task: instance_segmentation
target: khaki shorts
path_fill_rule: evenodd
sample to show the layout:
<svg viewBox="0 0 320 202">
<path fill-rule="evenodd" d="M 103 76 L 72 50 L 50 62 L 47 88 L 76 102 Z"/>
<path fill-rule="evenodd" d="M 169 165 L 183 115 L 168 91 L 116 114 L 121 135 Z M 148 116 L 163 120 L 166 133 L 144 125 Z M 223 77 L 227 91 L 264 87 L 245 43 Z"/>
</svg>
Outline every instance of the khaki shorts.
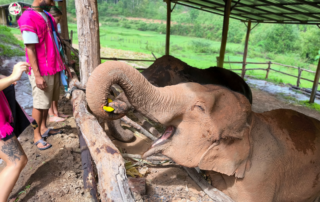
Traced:
<svg viewBox="0 0 320 202">
<path fill-rule="evenodd" d="M 44 90 L 39 89 L 36 85 L 35 78 L 33 71 L 31 69 L 31 75 L 29 75 L 28 74 L 30 83 L 31 83 L 33 100 L 33 108 L 38 109 L 48 109 L 51 107 L 52 101 L 57 101 L 59 100 L 60 92 L 60 82 L 61 84 L 60 72 L 59 72 L 54 75 L 43 76 L 43 77 L 46 82 L 47 86 L 48 87 Z"/>
</svg>

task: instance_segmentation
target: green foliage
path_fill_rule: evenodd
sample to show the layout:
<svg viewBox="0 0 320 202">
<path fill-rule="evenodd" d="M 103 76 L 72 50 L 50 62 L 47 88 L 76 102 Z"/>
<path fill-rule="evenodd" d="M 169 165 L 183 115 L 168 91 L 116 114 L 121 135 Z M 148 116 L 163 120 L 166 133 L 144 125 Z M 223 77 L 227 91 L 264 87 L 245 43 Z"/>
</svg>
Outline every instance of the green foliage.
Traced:
<svg viewBox="0 0 320 202">
<path fill-rule="evenodd" d="M 301 33 L 301 50 L 300 54 L 301 58 L 305 58 L 311 62 L 318 54 L 319 49 L 320 39 L 318 36 L 320 36 L 320 29 L 316 27 L 312 28 L 311 28 L 306 31 Z"/>
<path fill-rule="evenodd" d="M 260 47 L 265 51 L 267 52 L 282 53 L 288 53 L 296 51 L 299 49 L 296 42 L 299 40 L 299 34 L 297 26 L 285 24 L 283 25 L 278 24 L 274 24 L 272 25 L 265 25 L 258 30 L 253 35 L 252 33 L 251 43 L 255 44 Z"/>
<path fill-rule="evenodd" d="M 21 56 L 25 55 L 24 51 L 23 50 L 24 46 L 22 42 L 20 41 L 15 37 L 13 35 L 10 28 L 6 27 L 7 26 L 0 25 L 0 56 Z"/>
</svg>

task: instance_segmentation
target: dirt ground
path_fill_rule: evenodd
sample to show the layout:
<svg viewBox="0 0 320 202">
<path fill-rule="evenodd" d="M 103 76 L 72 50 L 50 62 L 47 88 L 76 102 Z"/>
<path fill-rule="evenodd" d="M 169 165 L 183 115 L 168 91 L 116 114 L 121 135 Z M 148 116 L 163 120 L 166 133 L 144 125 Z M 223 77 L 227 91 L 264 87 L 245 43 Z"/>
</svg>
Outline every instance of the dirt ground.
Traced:
<svg viewBox="0 0 320 202">
<path fill-rule="evenodd" d="M 49 201 L 62 202 L 80 202 L 85 201 L 82 179 L 82 167 L 80 155 L 79 143 L 75 121 L 73 117 L 69 117 L 65 122 L 55 123 L 50 123 L 49 126 L 62 129 L 63 133 L 47 138 L 48 142 L 54 146 L 51 149 L 43 151 L 38 150 L 32 143 L 33 139 L 32 129 L 28 128 L 20 137 L 19 140 L 29 160 L 27 165 L 21 174 L 13 190 L 11 196 L 19 196 L 18 202 L 45 202 Z M 158 166 L 156 167 L 149 167 L 146 177 L 147 189 L 147 195 L 142 197 L 143 201 L 211 201 L 191 179 L 183 169 L 177 166 L 168 166 L 164 167 Z M 320 113 L 302 106 L 296 106 L 287 102 L 279 97 L 253 88 L 253 111 L 257 112 L 261 112 L 279 108 L 286 108 L 295 110 L 320 120 Z M 137 154 L 141 154 L 150 146 L 151 141 L 144 137 L 139 135 L 134 143 L 122 143 L 111 138 L 118 148 L 128 153 Z M 69 101 L 64 98 L 59 101 L 59 110 L 63 113 L 72 116 L 72 107 Z M 5 163 L 0 164 L 0 171 L 4 168 Z"/>
</svg>

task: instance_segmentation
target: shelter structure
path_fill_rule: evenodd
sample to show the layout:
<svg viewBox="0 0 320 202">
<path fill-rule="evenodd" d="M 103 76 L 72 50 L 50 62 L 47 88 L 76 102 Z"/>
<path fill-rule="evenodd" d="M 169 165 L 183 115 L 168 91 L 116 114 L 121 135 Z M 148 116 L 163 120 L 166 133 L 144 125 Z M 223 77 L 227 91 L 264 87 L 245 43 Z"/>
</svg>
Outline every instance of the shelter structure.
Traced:
<svg viewBox="0 0 320 202">
<path fill-rule="evenodd" d="M 11 3 L 9 4 L 0 5 L 0 24 L 6 26 L 19 26 L 16 23 L 16 22 L 21 15 L 22 13 L 18 14 L 20 15 L 14 16 L 14 17 L 10 15 L 9 11 L 9 7 Z M 31 5 L 32 4 L 21 2 L 15 2 L 18 3 L 21 7 L 21 12 L 25 11 L 24 10 L 24 7 L 30 7 Z"/>
<path fill-rule="evenodd" d="M 69 82 L 74 110 L 74 115 L 79 133 L 84 173 L 83 178 L 86 197 L 92 201 L 97 201 L 97 195 L 96 182 L 93 176 L 91 157 L 96 164 L 99 178 L 98 183 L 101 189 L 100 197 L 102 201 L 134 201 L 133 196 L 130 191 L 125 173 L 124 163 L 121 155 L 113 155 L 120 153 L 107 136 L 103 130 L 98 120 L 87 110 L 85 96 L 83 89 L 91 73 L 100 63 L 101 59 L 117 60 L 117 58 L 100 58 L 99 22 L 97 4 L 97 0 L 89 0 L 85 1 L 75 1 L 77 18 L 78 39 L 80 48 L 78 53 L 72 48 L 72 44 L 64 41 L 67 45 L 79 58 L 81 82 L 78 79 L 75 73 L 73 79 Z M 311 24 L 316 25 L 320 24 L 320 0 L 311 0 L 307 1 L 303 0 L 238 0 L 234 3 L 230 0 L 165 0 L 167 4 L 167 25 L 165 54 L 170 55 L 170 28 L 171 14 L 176 4 L 187 6 L 196 9 L 224 16 L 223 25 L 223 29 L 220 53 L 217 66 L 223 68 L 224 57 L 228 33 L 229 19 L 232 18 L 248 23 L 243 68 L 245 68 L 249 36 L 251 28 L 251 23 Z M 313 95 L 310 100 L 313 102 L 320 75 L 320 59 L 313 85 Z M 65 2 L 62 6 L 62 10 L 65 16 L 66 14 Z M 215 189 L 211 187 L 204 189 L 206 191 Z M 220 198 L 216 201 L 229 201 Z M 120 59 L 123 60 L 129 60 L 133 61 L 133 59 Z M 103 148 L 106 152 L 101 152 Z M 171 3 L 174 3 L 173 9 Z M 221 195 L 215 194 L 216 197 Z M 84 152 L 87 150 L 91 152 Z"/>
<path fill-rule="evenodd" d="M 249 38 L 251 29 L 251 23 L 266 23 L 289 24 L 296 24 L 317 25 L 319 28 L 320 20 L 320 0 L 257 0 L 236 0 L 232 2 L 232 0 L 165 0 L 167 3 L 167 24 L 166 47 L 166 54 L 169 54 L 170 30 L 170 16 L 173 9 L 171 9 L 171 3 L 175 3 L 174 8 L 176 4 L 181 5 L 207 12 L 224 16 L 222 37 L 219 57 L 217 57 L 217 67 L 223 67 L 225 53 L 229 26 L 229 19 L 232 18 L 247 23 L 247 31 L 243 58 L 242 77 L 244 77 L 248 47 Z M 320 59 L 319 59 L 310 99 L 310 103 L 314 102 L 319 82 L 320 72 Z"/>
</svg>

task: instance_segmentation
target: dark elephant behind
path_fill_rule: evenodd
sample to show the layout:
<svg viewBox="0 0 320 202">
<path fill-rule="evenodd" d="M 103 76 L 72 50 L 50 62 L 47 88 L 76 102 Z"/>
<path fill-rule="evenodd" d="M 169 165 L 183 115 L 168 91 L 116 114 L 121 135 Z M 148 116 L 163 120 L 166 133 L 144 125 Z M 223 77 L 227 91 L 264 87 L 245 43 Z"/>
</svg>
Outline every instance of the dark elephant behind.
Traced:
<svg viewBox="0 0 320 202">
<path fill-rule="evenodd" d="M 242 94 L 246 96 L 251 105 L 252 103 L 252 93 L 250 88 L 246 82 L 240 76 L 233 72 L 227 69 L 218 67 L 212 67 L 205 69 L 200 69 L 190 66 L 186 63 L 172 56 L 163 56 L 163 57 L 156 59 L 154 63 L 147 69 L 141 73 L 149 82 L 155 86 L 160 87 L 168 86 L 186 82 L 195 82 L 201 84 L 213 84 L 223 86 L 229 88 L 229 89 Z M 120 124 L 120 119 L 112 121 L 107 121 L 108 128 L 112 136 L 113 136 L 118 140 L 124 142 L 129 142 L 134 140 L 134 134 L 129 130 L 123 129 Z"/>
</svg>

